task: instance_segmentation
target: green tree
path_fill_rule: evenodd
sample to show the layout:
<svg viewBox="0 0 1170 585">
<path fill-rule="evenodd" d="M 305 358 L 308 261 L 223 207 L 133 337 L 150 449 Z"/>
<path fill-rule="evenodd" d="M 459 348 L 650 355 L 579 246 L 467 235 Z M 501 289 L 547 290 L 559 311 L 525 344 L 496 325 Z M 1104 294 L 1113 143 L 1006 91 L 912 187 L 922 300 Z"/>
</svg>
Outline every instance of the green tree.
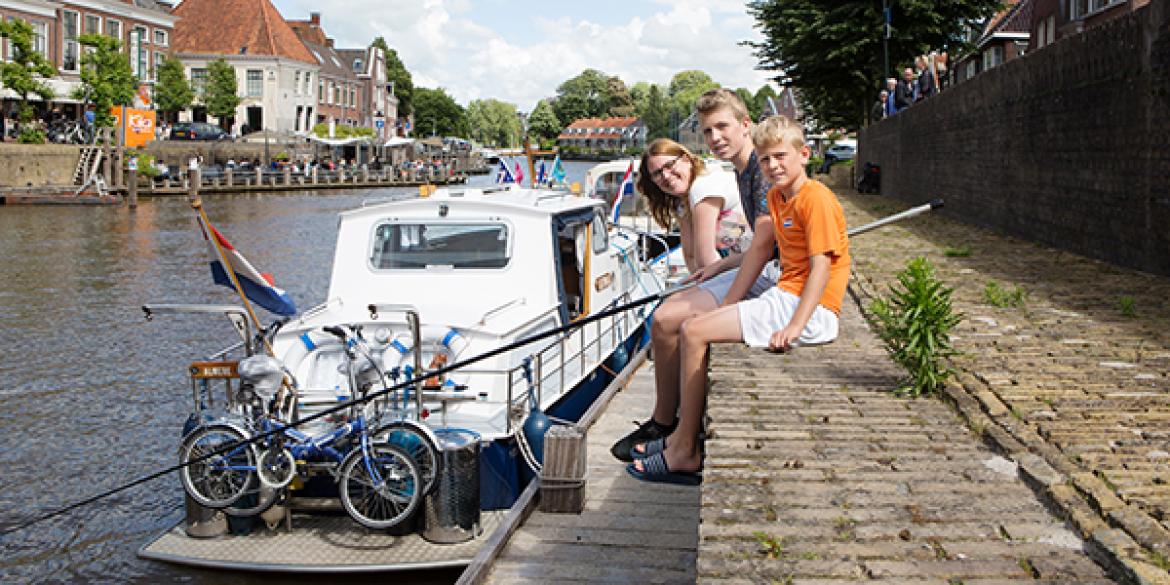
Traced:
<svg viewBox="0 0 1170 585">
<path fill-rule="evenodd" d="M 704 72 L 697 70 L 688 70 L 677 73 L 673 76 L 669 86 L 669 94 L 672 108 L 680 114 L 680 120 L 686 117 L 693 111 L 695 103 L 701 94 L 711 89 L 718 88 L 719 84 Z"/>
<path fill-rule="evenodd" d="M 823 127 L 858 128 L 886 78 L 894 75 L 892 71 L 883 71 L 883 42 L 885 27 L 881 3 L 870 0 L 843 0 L 831 3 L 814 0 L 750 0 L 747 10 L 756 20 L 764 41 L 746 43 L 755 49 L 760 68 L 776 74 L 775 81 L 781 85 L 800 89 L 799 99 L 807 115 L 815 117 Z M 911 63 L 914 56 L 932 49 L 946 49 L 953 52 L 964 45 L 966 32 L 991 16 L 1002 6 L 1002 0 L 957 0 L 946 2 L 927 0 L 901 0 L 891 3 L 891 35 L 888 41 L 890 67 Z"/>
<path fill-rule="evenodd" d="M 234 123 L 234 117 L 241 100 L 238 94 L 238 83 L 235 71 L 226 61 L 221 58 L 209 63 L 206 84 L 202 99 L 208 113 L 216 117 L 224 128 L 230 130 Z"/>
<path fill-rule="evenodd" d="M 779 97 L 771 85 L 765 84 L 758 89 L 753 99 L 755 106 L 757 112 L 762 113 L 766 107 L 769 98 L 774 100 Z"/>
<path fill-rule="evenodd" d="M 639 81 L 629 88 L 629 93 L 635 107 L 635 116 L 644 117 L 647 105 L 651 85 L 649 82 Z"/>
<path fill-rule="evenodd" d="M 381 48 L 385 57 L 387 81 L 394 86 L 394 93 L 398 100 L 398 117 L 405 118 L 413 112 L 414 88 L 412 76 L 401 60 L 396 50 L 390 48 L 383 37 L 378 37 L 373 41 L 372 46 Z"/>
<path fill-rule="evenodd" d="M 116 120 L 110 111 L 113 106 L 131 106 L 137 91 L 138 82 L 125 55 L 120 52 L 121 44 L 119 40 L 105 35 L 95 34 L 86 34 L 79 37 L 78 42 L 93 51 L 86 51 L 81 60 L 81 84 L 74 92 L 74 98 L 94 105 L 95 125 L 100 128 L 112 128 Z"/>
<path fill-rule="evenodd" d="M 580 74 L 562 83 L 557 90 L 557 97 L 552 107 L 558 119 L 567 124 L 582 118 L 599 118 L 605 116 L 609 108 L 608 79 L 602 72 L 594 69 L 587 69 Z"/>
<path fill-rule="evenodd" d="M 761 111 L 759 105 L 755 102 L 754 96 L 750 90 L 741 87 L 736 89 L 736 93 L 744 103 L 748 110 L 748 114 L 753 121 L 759 120 Z"/>
<path fill-rule="evenodd" d="M 474 100 L 469 103 L 467 109 L 467 119 L 471 133 L 471 137 L 483 143 L 506 147 L 519 147 L 522 130 L 515 105 L 494 99 L 485 100 Z"/>
<path fill-rule="evenodd" d="M 35 95 L 45 102 L 52 100 L 56 95 L 46 80 L 56 75 L 56 69 L 39 53 L 32 49 L 33 29 L 27 22 L 20 20 L 10 21 L 0 21 L 0 36 L 9 39 L 9 60 L 0 64 L 0 83 L 18 96 L 18 117 L 24 127 L 20 137 L 20 142 L 44 142 L 44 131 L 31 125 L 34 115 L 33 109 L 29 104 L 30 96 Z"/>
<path fill-rule="evenodd" d="M 648 139 L 664 138 L 670 136 L 670 110 L 666 98 L 658 85 L 651 85 L 648 92 L 646 111 L 641 114 L 643 121 L 647 128 Z"/>
<path fill-rule="evenodd" d="M 545 140 L 555 140 L 562 130 L 564 126 L 556 115 L 548 100 L 540 100 L 529 116 L 528 121 L 529 130 L 531 134 Z"/>
<path fill-rule="evenodd" d="M 432 134 L 442 136 L 466 136 L 468 132 L 467 115 L 463 107 L 458 104 L 442 88 L 434 89 L 418 87 L 414 91 L 414 118 L 416 126 L 416 134 L 422 135 L 429 130 Z"/>
<path fill-rule="evenodd" d="M 634 116 L 636 112 L 636 108 L 631 95 L 624 82 L 618 76 L 613 76 L 607 79 L 608 108 L 607 115 L 615 117 L 625 117 Z"/>
<path fill-rule="evenodd" d="M 155 102 L 158 110 L 168 115 L 169 119 L 175 120 L 178 112 L 185 110 L 191 106 L 195 97 L 194 91 L 185 75 L 183 65 L 177 58 L 165 58 L 162 63 L 157 69 L 157 83 L 155 87 Z"/>
</svg>

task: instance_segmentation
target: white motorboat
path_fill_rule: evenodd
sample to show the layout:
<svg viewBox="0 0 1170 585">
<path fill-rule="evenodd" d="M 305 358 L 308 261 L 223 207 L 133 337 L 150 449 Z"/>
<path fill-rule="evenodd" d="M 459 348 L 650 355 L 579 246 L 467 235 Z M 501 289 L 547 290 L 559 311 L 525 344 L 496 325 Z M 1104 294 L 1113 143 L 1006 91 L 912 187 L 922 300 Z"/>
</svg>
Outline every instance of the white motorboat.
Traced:
<svg viewBox="0 0 1170 585">
<path fill-rule="evenodd" d="M 646 343 L 653 302 L 593 320 L 601 312 L 663 292 L 666 254 L 646 252 L 644 245 L 657 239 L 609 223 L 603 201 L 561 192 L 513 187 L 497 189 L 441 189 L 424 198 L 373 203 L 342 213 L 327 301 L 283 324 L 271 339 L 273 356 L 295 389 L 294 419 L 303 419 L 385 386 L 404 385 L 389 400 L 390 421 L 381 420 L 376 436 L 414 456 L 425 480 L 417 487 L 433 499 L 453 497 L 475 502 L 475 524 L 457 544 L 430 544 L 411 533 L 423 520 L 395 527 L 394 536 L 307 513 L 308 496 L 336 497 L 338 475 L 319 462 L 288 459 L 288 477 L 260 483 L 281 492 L 261 487 L 260 502 L 284 505 L 283 520 L 238 529 L 252 536 L 192 539 L 191 518 L 210 518 L 189 507 L 188 520 L 141 549 L 143 557 L 204 566 L 255 570 L 372 571 L 449 566 L 468 563 L 482 534 L 521 493 L 539 464 L 541 434 L 533 433 L 532 418 L 541 414 L 571 422 L 579 418 Z M 475 437 L 477 461 L 457 473 L 444 462 L 452 434 Z M 501 353 L 438 377 L 433 372 L 548 331 L 588 321 L 586 325 Z M 322 416 L 298 429 L 310 437 L 322 437 L 348 422 Z M 352 347 L 359 336 L 364 357 L 375 364 L 354 377 Z M 241 387 L 264 385 L 241 372 Z M 336 334 L 342 326 L 356 338 L 342 343 Z M 210 415 L 196 413 L 193 420 L 206 421 Z M 271 448 L 255 458 L 267 462 Z"/>
</svg>

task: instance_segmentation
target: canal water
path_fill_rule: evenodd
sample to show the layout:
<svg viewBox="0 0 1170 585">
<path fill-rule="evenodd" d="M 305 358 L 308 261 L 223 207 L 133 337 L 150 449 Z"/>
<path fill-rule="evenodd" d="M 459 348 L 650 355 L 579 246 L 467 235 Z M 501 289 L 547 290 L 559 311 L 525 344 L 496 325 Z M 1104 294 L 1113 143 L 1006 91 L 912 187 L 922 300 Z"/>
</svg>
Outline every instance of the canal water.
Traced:
<svg viewBox="0 0 1170 585">
<path fill-rule="evenodd" d="M 231 344 L 237 339 L 223 316 L 159 316 L 147 322 L 140 308 L 145 303 L 237 303 L 234 292 L 211 283 L 207 251 L 192 211 L 184 197 L 145 199 L 134 213 L 123 207 L 0 207 L 0 483 L 0 530 L 20 526 L 36 517 L 176 463 L 179 435 L 192 404 L 185 365 Z M 0 538 L 0 583 L 225 583 L 320 582 L 320 578 L 206 571 L 137 559 L 137 548 L 183 519 L 182 488 L 173 474 Z M 337 214 L 372 198 L 405 198 L 417 195 L 416 188 L 225 195 L 205 196 L 205 205 L 211 220 L 260 271 L 271 272 L 303 311 L 325 300 L 337 228 Z M 451 583 L 459 571 L 398 575 L 398 583 Z M 589 163 L 568 163 L 569 181 L 580 181 Z M 477 176 L 471 184 L 489 184 L 492 176 Z"/>
</svg>

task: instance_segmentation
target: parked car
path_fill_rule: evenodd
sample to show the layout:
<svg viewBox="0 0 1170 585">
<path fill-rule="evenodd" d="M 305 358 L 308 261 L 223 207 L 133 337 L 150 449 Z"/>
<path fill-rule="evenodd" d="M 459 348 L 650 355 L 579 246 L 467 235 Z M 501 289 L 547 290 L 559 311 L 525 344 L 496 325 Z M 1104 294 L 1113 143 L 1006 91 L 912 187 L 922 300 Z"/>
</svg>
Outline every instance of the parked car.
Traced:
<svg viewBox="0 0 1170 585">
<path fill-rule="evenodd" d="M 853 159 L 856 153 L 856 146 L 849 144 L 836 144 L 827 149 L 825 153 L 826 162 L 831 159 L 835 162 Z"/>
<path fill-rule="evenodd" d="M 230 135 L 221 128 L 215 125 L 207 123 L 178 123 L 171 128 L 170 135 L 170 139 L 175 140 L 199 140 L 203 141 L 230 140 Z"/>
</svg>

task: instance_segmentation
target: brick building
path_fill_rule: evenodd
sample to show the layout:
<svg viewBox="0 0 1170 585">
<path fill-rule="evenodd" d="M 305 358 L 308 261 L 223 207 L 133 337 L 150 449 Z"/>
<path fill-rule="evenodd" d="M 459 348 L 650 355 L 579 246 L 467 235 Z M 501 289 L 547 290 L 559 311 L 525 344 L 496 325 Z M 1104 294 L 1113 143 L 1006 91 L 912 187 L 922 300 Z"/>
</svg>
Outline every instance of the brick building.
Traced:
<svg viewBox="0 0 1170 585">
<path fill-rule="evenodd" d="M 398 100 L 386 76 L 386 59 L 383 50 L 372 46 L 365 49 L 341 49 L 337 51 L 343 63 L 361 83 L 358 88 L 357 111 L 357 125 L 373 128 L 380 139 L 387 139 L 395 135 L 395 123 L 398 113 Z"/>
<path fill-rule="evenodd" d="M 78 107 L 71 93 L 80 85 L 80 62 L 83 48 L 78 41 L 80 35 L 94 33 L 108 35 L 119 39 L 134 72 L 146 86 L 153 85 L 156 67 L 172 49 L 174 30 L 179 17 L 172 13 L 169 5 L 151 0 L 76 0 L 63 2 L 46 0 L 0 0 L 0 18 L 25 20 L 34 28 L 33 48 L 47 58 L 58 70 L 58 75 L 48 82 L 57 95 L 56 104 L 72 104 L 71 110 L 77 111 Z M 6 40 L 0 48 L 0 54 L 6 61 L 9 57 L 11 48 Z M 4 90 L 3 97 L 9 99 L 16 97 L 10 90 Z"/>
<path fill-rule="evenodd" d="M 1038 49 L 1054 42 L 1060 38 L 1079 33 L 1130 13 L 1148 4 L 1150 0 L 1029 0 L 1033 5 L 1031 30 L 1033 34 L 1029 49 Z"/>
<path fill-rule="evenodd" d="M 321 26 L 320 13 L 311 13 L 309 20 L 288 20 L 288 24 L 319 65 L 319 71 L 316 89 L 317 100 L 315 117 L 313 124 L 359 125 L 358 98 L 361 82 L 353 71 L 345 63 L 335 48 L 333 38 L 328 38 Z"/>
<path fill-rule="evenodd" d="M 269 0 L 184 0 L 173 12 L 182 19 L 175 28 L 172 51 L 184 64 L 189 78 L 198 95 L 206 81 L 208 63 L 222 58 L 235 70 L 242 100 L 235 114 L 235 128 L 224 128 L 236 132 L 264 130 L 283 132 L 302 132 L 308 130 L 317 119 L 318 76 L 322 66 Z M 197 105 L 184 119 L 205 120 L 207 115 L 204 108 Z"/>
<path fill-rule="evenodd" d="M 992 17 L 975 40 L 973 51 L 959 59 L 954 68 L 955 80 L 960 82 L 975 76 L 981 72 L 1003 64 L 1026 53 L 1031 36 L 1034 2 L 1030 0 L 1008 0 L 1002 10 Z"/>
<path fill-rule="evenodd" d="M 573 147 L 585 152 L 623 152 L 635 148 L 645 148 L 647 129 L 639 117 L 613 117 L 604 119 L 590 118 L 576 120 L 564 129 L 557 139 L 558 147 Z"/>
</svg>

